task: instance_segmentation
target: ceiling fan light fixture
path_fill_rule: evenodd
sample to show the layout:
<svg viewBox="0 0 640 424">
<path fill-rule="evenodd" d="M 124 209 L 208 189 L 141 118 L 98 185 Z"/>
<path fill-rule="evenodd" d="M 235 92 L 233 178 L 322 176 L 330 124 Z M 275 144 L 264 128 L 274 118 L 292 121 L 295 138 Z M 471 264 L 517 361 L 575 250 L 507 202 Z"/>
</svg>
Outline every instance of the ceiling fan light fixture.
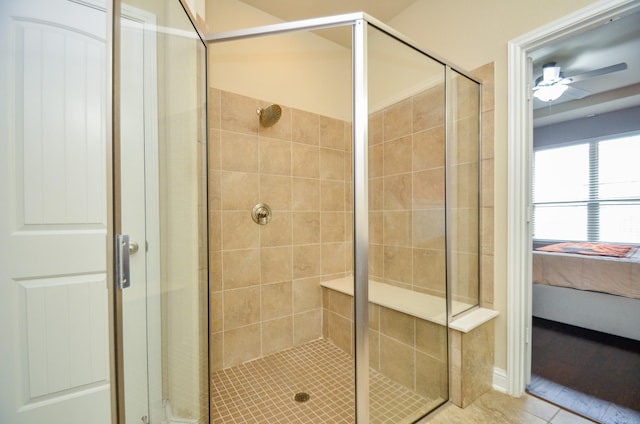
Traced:
<svg viewBox="0 0 640 424">
<path fill-rule="evenodd" d="M 550 102 L 555 100 L 559 98 L 568 88 L 568 86 L 564 84 L 554 84 L 556 85 L 545 86 L 541 86 L 536 90 L 534 91 L 533 96 L 544 102 Z"/>
</svg>

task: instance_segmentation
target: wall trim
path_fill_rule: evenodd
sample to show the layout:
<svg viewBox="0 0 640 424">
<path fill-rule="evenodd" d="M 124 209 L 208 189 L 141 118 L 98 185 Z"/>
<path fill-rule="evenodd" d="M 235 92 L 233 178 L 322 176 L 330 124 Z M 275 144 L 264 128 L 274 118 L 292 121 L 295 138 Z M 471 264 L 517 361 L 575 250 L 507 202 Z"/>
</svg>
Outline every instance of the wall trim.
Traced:
<svg viewBox="0 0 640 424">
<path fill-rule="evenodd" d="M 493 377 L 492 386 L 494 390 L 503 393 L 507 393 L 507 375 L 506 371 L 497 367 L 493 367 Z"/>
<path fill-rule="evenodd" d="M 530 378 L 531 366 L 531 347 L 528 339 L 531 326 L 532 285 L 531 280 L 531 234 L 530 225 L 531 203 L 530 165 L 532 157 L 532 113 L 530 93 L 530 85 L 532 68 L 528 56 L 530 52 L 558 40 L 590 29 L 603 24 L 613 17 L 640 9 L 640 2 L 636 0 L 601 0 L 578 11 L 548 24 L 508 42 L 508 179 L 507 196 L 508 200 L 507 271 L 507 352 L 506 393 L 521 397 Z"/>
</svg>

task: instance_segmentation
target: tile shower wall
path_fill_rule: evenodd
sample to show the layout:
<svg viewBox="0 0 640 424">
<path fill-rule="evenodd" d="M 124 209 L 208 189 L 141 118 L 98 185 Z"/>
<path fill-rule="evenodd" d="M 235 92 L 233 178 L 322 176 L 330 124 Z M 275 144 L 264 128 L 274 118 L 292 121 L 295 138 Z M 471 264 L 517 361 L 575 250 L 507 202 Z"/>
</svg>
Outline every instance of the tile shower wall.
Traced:
<svg viewBox="0 0 640 424">
<path fill-rule="evenodd" d="M 209 99 L 209 165 L 210 271 L 210 326 L 212 370 L 218 370 L 322 337 L 322 314 L 320 281 L 343 276 L 352 269 L 351 226 L 351 125 L 343 121 L 283 106 L 281 120 L 270 128 L 260 127 L 256 110 L 269 104 L 264 101 L 210 88 Z M 268 225 L 258 225 L 251 219 L 251 210 L 257 203 L 266 203 L 272 208 L 273 218 Z"/>
<path fill-rule="evenodd" d="M 429 294 L 444 297 L 446 281 L 445 232 L 445 143 L 444 91 L 442 86 L 437 86 L 369 115 L 369 211 L 370 250 L 369 275 L 375 280 Z M 457 300 L 473 303 L 479 298 L 481 307 L 493 308 L 493 240 L 494 222 L 493 191 L 494 72 L 492 62 L 475 70 L 470 74 L 482 81 L 481 128 L 481 152 L 473 142 L 457 147 L 450 161 L 452 168 L 450 175 L 455 192 L 452 213 L 457 231 L 453 245 Z M 472 88 L 458 77 L 456 95 L 459 106 L 454 115 L 454 122 L 451 130 L 459 140 L 472 140 L 478 131 L 477 120 L 473 118 L 478 112 Z M 477 179 L 480 174 L 480 197 L 478 200 Z M 480 207 L 480 216 L 475 212 Z"/>
<path fill-rule="evenodd" d="M 445 298 L 446 275 L 445 234 L 445 200 L 444 87 L 439 85 L 372 114 L 369 120 L 369 197 L 370 249 L 369 274 L 374 280 Z"/>
</svg>

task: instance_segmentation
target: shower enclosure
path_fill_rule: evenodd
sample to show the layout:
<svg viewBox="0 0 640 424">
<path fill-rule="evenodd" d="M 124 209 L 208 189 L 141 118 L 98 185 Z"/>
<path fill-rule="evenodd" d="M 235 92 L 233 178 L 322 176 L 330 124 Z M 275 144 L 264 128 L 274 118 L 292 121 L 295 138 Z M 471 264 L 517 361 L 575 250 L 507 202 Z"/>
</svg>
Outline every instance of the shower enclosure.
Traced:
<svg viewBox="0 0 640 424">
<path fill-rule="evenodd" d="M 380 423 L 415 422 L 449 398 L 448 325 L 453 316 L 478 306 L 480 84 L 462 71 L 412 45 L 406 38 L 364 13 L 355 13 L 208 35 L 209 87 L 209 185 L 211 421 L 220 423 L 237 421 Z M 261 111 L 277 109 L 277 118 L 263 119 Z"/>
</svg>

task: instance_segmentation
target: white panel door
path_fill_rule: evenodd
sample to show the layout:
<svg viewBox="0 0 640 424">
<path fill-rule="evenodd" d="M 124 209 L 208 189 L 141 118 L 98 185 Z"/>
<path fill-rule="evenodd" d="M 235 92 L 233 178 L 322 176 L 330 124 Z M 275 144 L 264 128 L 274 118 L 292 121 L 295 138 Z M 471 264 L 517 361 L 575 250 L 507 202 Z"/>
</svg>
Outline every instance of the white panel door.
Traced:
<svg viewBox="0 0 640 424">
<path fill-rule="evenodd" d="M 107 25 L 105 11 L 81 1 L 57 0 L 1 0 L 0 5 L 0 400 L 0 422 L 9 424 L 62 423 L 110 423 L 110 399 L 106 262 L 106 103 L 107 54 L 105 39 Z"/>
</svg>

